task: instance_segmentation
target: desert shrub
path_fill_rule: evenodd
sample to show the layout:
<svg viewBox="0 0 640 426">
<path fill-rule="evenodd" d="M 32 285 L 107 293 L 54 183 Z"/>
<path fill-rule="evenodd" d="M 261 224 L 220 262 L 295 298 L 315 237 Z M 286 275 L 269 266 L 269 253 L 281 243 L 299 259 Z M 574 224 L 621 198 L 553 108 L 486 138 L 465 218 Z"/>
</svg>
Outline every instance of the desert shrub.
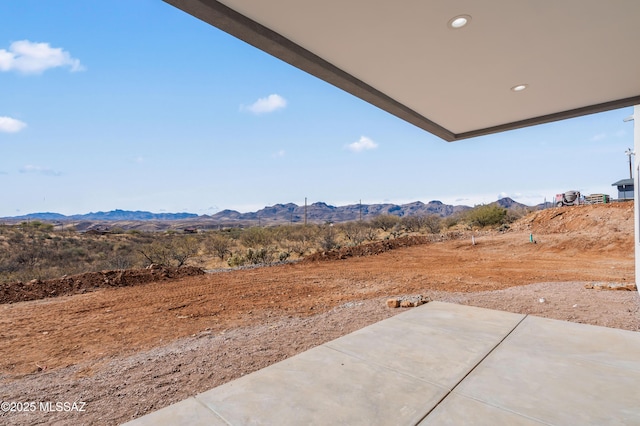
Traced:
<svg viewBox="0 0 640 426">
<path fill-rule="evenodd" d="M 290 239 L 293 233 L 295 233 L 295 225 L 279 225 L 272 229 L 273 238 L 277 243 L 281 243 Z"/>
<path fill-rule="evenodd" d="M 290 253 L 294 253 L 301 257 L 305 255 L 308 251 L 310 248 L 310 244 L 307 244 L 303 242 L 295 241 L 290 241 L 286 243 L 286 250 Z"/>
<path fill-rule="evenodd" d="M 13 248 L 10 261 L 14 262 L 23 269 L 31 269 L 41 264 L 43 259 L 48 256 L 45 253 L 45 247 L 32 239 L 27 239 L 21 246 Z"/>
<path fill-rule="evenodd" d="M 243 266 L 247 262 L 245 257 L 242 253 L 238 252 L 235 252 L 231 254 L 231 256 L 227 259 L 227 263 L 230 267 L 234 267 Z"/>
<path fill-rule="evenodd" d="M 100 269 L 115 270 L 121 270 L 133 268 L 136 263 L 136 259 L 131 253 L 127 254 L 123 253 L 119 253 L 107 257 L 104 262 L 104 267 Z"/>
<path fill-rule="evenodd" d="M 295 225 L 284 225 L 276 227 L 270 229 L 278 246 L 289 254 L 294 253 L 302 257 L 305 254 L 316 244 L 318 237 L 318 226 L 314 225 L 307 225 L 297 224 Z"/>
<path fill-rule="evenodd" d="M 234 244 L 231 238 L 227 236 L 223 235 L 219 233 L 211 233 L 205 240 L 205 247 L 209 253 L 211 253 L 218 257 L 220 260 L 224 260 L 226 256 L 231 254 L 231 249 Z"/>
<path fill-rule="evenodd" d="M 237 227 L 233 227 L 229 228 L 225 228 L 221 230 L 220 229 L 220 234 L 224 236 L 228 237 L 233 240 L 239 240 L 243 232 L 243 228 Z"/>
<path fill-rule="evenodd" d="M 268 264 L 273 262 L 274 258 L 273 254 L 273 249 L 269 247 L 261 247 L 257 249 L 251 248 L 247 249 L 246 256 L 247 261 L 252 264 Z"/>
<path fill-rule="evenodd" d="M 322 228 L 320 239 L 320 246 L 322 250 L 327 251 L 335 249 L 339 247 L 338 240 L 338 233 L 335 228 L 331 225 L 327 225 Z"/>
<path fill-rule="evenodd" d="M 106 254 L 106 258 L 103 262 L 101 269 L 105 269 L 109 270 L 114 269 L 119 270 L 133 268 L 138 264 L 138 257 L 133 244 L 127 241 L 117 241 L 110 246 L 110 250 Z"/>
<path fill-rule="evenodd" d="M 443 225 L 443 219 L 436 215 L 432 214 L 430 215 L 413 215 L 400 218 L 400 225 L 408 232 L 419 232 L 424 229 L 428 232 L 434 234 L 440 232 Z"/>
<path fill-rule="evenodd" d="M 85 259 L 88 257 L 88 253 L 85 247 L 78 246 L 74 246 L 64 250 L 61 257 L 63 258 L 77 260 Z"/>
<path fill-rule="evenodd" d="M 169 246 L 165 243 L 158 241 L 153 242 L 145 245 L 138 250 L 146 260 L 148 264 L 153 264 L 167 266 L 171 266 L 171 258 Z"/>
<path fill-rule="evenodd" d="M 16 244 L 21 244 L 26 237 L 26 234 L 16 229 L 17 230 L 13 230 L 13 232 L 7 236 L 7 239 L 8 243 L 13 245 Z"/>
<path fill-rule="evenodd" d="M 394 227 L 390 229 L 389 233 L 389 237 L 392 238 L 398 238 L 404 235 L 404 230 L 400 223 L 398 222 Z"/>
<path fill-rule="evenodd" d="M 197 239 L 191 236 L 184 236 L 180 237 L 173 238 L 170 246 L 173 250 L 172 257 L 178 267 L 185 265 L 188 260 L 196 256 L 199 248 Z"/>
<path fill-rule="evenodd" d="M 367 241 L 374 241 L 378 239 L 378 233 L 376 228 L 369 226 L 365 226 L 364 229 L 364 236 Z"/>
<path fill-rule="evenodd" d="M 264 264 L 271 264 L 274 260 L 274 250 L 269 247 L 262 247 L 257 249 L 249 248 L 244 252 L 238 251 L 235 252 L 228 258 L 227 263 L 230 267 L 237 267 L 249 264 L 257 265 Z"/>
<path fill-rule="evenodd" d="M 274 233 L 270 229 L 262 227 L 251 227 L 243 230 L 240 236 L 240 242 L 247 247 L 254 247 L 267 246 L 271 244 L 274 240 Z"/>
<path fill-rule="evenodd" d="M 423 216 L 417 215 L 411 215 L 400 218 L 400 224 L 406 231 L 411 232 L 418 232 L 422 229 L 423 223 Z"/>
<path fill-rule="evenodd" d="M 371 227 L 367 224 L 360 222 L 353 221 L 344 223 L 339 226 L 339 230 L 341 230 L 345 237 L 351 244 L 356 246 L 362 244 L 366 240 L 368 235 L 367 230 L 371 230 Z"/>
<path fill-rule="evenodd" d="M 483 205 L 477 206 L 465 213 L 465 218 L 469 225 L 483 227 L 502 224 L 506 216 L 507 210 L 495 204 L 491 205 Z"/>
<path fill-rule="evenodd" d="M 314 242 L 318 237 L 321 227 L 317 225 L 295 225 L 287 227 L 289 228 L 287 235 L 287 239 L 291 241 Z"/>
<path fill-rule="evenodd" d="M 285 261 L 290 257 L 291 253 L 288 251 L 282 251 L 281 253 L 280 251 L 278 258 L 280 262 L 284 262 Z"/>
<path fill-rule="evenodd" d="M 7 276 L 15 272 L 18 268 L 17 264 L 10 261 L 10 255 L 4 250 L 0 250 L 0 277 Z M 0 282 L 4 281 L 0 279 Z"/>
<path fill-rule="evenodd" d="M 371 220 L 371 224 L 375 227 L 380 229 L 385 232 L 389 230 L 399 223 L 401 219 L 397 216 L 388 214 L 383 214 L 375 217 Z"/>
<path fill-rule="evenodd" d="M 155 264 L 165 266 L 173 266 L 180 267 L 186 264 L 187 261 L 195 256 L 198 252 L 198 247 L 197 240 L 190 236 L 175 235 L 166 237 L 162 240 L 157 240 L 143 246 L 138 250 L 149 264 Z"/>
<path fill-rule="evenodd" d="M 441 224 L 443 228 L 450 228 L 455 226 L 459 223 L 460 223 L 461 218 L 459 214 L 455 215 L 453 215 L 446 217 L 442 220 Z"/>
<path fill-rule="evenodd" d="M 428 232 L 432 234 L 436 234 L 440 232 L 443 226 L 443 222 L 442 218 L 436 215 L 427 215 L 429 216 L 424 216 L 423 221 L 424 225 L 423 226 Z"/>
<path fill-rule="evenodd" d="M 36 220 L 37 221 L 26 222 L 22 222 L 19 226 L 22 230 L 27 231 L 39 231 L 46 232 L 53 231 L 54 225 L 48 223 L 44 223 Z"/>
</svg>

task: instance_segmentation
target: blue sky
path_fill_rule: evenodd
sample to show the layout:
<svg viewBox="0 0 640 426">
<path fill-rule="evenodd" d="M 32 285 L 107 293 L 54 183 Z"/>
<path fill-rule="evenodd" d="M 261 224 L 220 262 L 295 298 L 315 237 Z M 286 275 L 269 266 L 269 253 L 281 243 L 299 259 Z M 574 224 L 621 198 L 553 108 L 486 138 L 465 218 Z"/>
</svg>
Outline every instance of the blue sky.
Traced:
<svg viewBox="0 0 640 426">
<path fill-rule="evenodd" d="M 622 122 L 633 110 L 629 108 L 452 143 L 446 142 L 274 58 L 158 0 L 115 1 L 77 0 L 0 1 L 0 217 L 47 211 L 71 214 L 119 209 L 212 214 L 225 208 L 251 212 L 266 205 L 323 201 L 334 205 L 441 200 L 449 204 L 473 205 L 492 202 L 505 195 L 530 206 L 551 199 L 555 193 L 576 188 L 584 193 L 618 194 L 611 183 L 628 177 L 628 158 L 624 152 L 633 145 L 633 122 Z"/>
</svg>

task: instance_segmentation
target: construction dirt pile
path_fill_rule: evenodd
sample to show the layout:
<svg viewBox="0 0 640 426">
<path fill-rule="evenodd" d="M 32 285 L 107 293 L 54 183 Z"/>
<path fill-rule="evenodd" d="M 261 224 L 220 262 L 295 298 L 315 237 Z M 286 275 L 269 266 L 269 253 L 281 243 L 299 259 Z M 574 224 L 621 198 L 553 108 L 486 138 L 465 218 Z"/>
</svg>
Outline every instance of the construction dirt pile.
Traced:
<svg viewBox="0 0 640 426">
<path fill-rule="evenodd" d="M 174 278 L 137 285 L 108 286 L 77 294 L 0 305 L 0 401 L 86 402 L 83 412 L 0 412 L 0 424 L 119 424 L 184 399 L 408 309 L 388 307 L 388 301 L 442 301 L 640 332 L 640 298 L 637 291 L 623 291 L 634 287 L 633 204 L 617 204 L 555 208 L 534 213 L 513 224 L 507 232 L 466 232 L 452 238 L 386 249 L 384 243 L 363 250 L 361 255 L 332 254 L 301 262 L 265 267 Z"/>
<path fill-rule="evenodd" d="M 65 276 L 59 279 L 39 280 L 35 279 L 26 283 L 20 282 L 5 284 L 0 284 L 0 304 L 34 300 L 73 294 L 80 294 L 102 288 L 133 286 L 158 281 L 163 281 L 204 274 L 203 269 L 189 266 L 180 268 L 152 265 L 145 269 L 104 271 Z"/>
<path fill-rule="evenodd" d="M 555 208 L 537 211 L 531 214 L 512 225 L 512 230 L 528 230 L 537 234 L 573 233 L 600 234 L 604 238 L 612 233 L 617 233 L 621 231 L 633 232 L 633 213 L 634 205 L 632 201 L 602 205 L 586 205 L 575 208 Z"/>
</svg>

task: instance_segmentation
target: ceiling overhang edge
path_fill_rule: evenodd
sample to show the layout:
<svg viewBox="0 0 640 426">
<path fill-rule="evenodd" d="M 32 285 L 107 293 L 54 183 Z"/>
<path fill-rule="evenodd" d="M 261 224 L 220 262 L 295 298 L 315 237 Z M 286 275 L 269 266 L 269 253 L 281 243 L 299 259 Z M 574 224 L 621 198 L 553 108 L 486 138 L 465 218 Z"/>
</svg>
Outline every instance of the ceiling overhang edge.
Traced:
<svg viewBox="0 0 640 426">
<path fill-rule="evenodd" d="M 507 131 L 615 109 L 640 104 L 640 95 L 536 117 L 518 121 L 461 133 L 455 133 L 437 124 L 408 107 L 279 34 L 268 28 L 215 0 L 162 0 L 167 3 L 251 45 L 347 92 L 449 142 Z"/>
</svg>

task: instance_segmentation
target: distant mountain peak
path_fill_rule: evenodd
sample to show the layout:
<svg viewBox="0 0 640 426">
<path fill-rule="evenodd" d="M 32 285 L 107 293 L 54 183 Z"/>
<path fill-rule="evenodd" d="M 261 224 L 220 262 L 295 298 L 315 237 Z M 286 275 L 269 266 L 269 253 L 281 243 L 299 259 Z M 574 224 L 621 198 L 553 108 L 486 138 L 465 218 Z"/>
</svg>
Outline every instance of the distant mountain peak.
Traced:
<svg viewBox="0 0 640 426">
<path fill-rule="evenodd" d="M 508 197 L 504 197 L 499 199 L 494 203 L 504 208 L 512 208 L 519 207 L 526 208 L 527 206 L 523 204 L 519 203 L 512 199 Z"/>
<path fill-rule="evenodd" d="M 316 202 L 312 204 L 311 205 L 311 206 L 325 208 L 334 209 L 337 207 L 328 204 L 324 202 Z"/>
</svg>

